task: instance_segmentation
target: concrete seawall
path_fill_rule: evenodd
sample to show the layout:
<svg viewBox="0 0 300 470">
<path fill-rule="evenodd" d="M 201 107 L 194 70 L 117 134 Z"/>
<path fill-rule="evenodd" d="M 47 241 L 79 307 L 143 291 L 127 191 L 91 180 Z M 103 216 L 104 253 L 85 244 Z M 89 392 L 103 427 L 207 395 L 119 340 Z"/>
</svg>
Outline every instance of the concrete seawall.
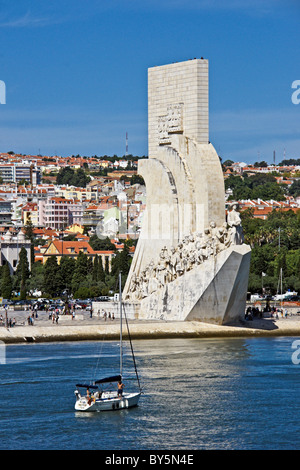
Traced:
<svg viewBox="0 0 300 470">
<path fill-rule="evenodd" d="M 197 322 L 130 322 L 130 334 L 133 339 L 151 339 L 174 338 L 219 338 L 281 336 L 300 336 L 300 320 L 288 319 L 272 320 L 274 319 L 267 319 L 263 320 L 257 320 L 240 325 L 234 326 L 222 326 Z M 119 340 L 119 324 L 115 323 L 97 324 L 86 325 L 80 324 L 64 324 L 44 326 L 17 326 L 10 328 L 0 327 L 0 340 L 6 344 L 80 341 Z M 126 325 L 124 325 L 123 334 L 124 339 L 128 338 L 126 330 Z"/>
</svg>

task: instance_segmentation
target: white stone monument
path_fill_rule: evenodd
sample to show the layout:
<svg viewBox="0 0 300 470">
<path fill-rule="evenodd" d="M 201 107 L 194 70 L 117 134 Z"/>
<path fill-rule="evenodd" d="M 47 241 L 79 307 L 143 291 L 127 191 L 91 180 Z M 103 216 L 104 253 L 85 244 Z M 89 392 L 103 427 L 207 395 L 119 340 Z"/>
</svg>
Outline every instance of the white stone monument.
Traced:
<svg viewBox="0 0 300 470">
<path fill-rule="evenodd" d="M 244 314 L 250 261 L 250 248 L 244 244 L 239 214 L 234 206 L 226 221 L 224 181 L 219 157 L 208 139 L 208 60 L 195 59 L 184 62 L 150 68 L 148 72 L 148 112 L 149 158 L 139 162 L 139 172 L 145 180 L 147 192 L 147 205 L 142 229 L 124 291 L 123 298 L 130 309 L 134 303 L 139 318 L 171 320 L 196 320 L 221 324 L 233 322 Z"/>
</svg>

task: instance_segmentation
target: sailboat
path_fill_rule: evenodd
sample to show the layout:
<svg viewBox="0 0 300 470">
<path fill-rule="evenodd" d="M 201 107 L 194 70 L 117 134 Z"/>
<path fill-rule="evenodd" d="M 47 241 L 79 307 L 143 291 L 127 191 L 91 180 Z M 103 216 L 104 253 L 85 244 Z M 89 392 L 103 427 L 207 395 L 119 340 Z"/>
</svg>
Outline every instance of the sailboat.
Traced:
<svg viewBox="0 0 300 470">
<path fill-rule="evenodd" d="M 121 279 L 121 272 L 119 275 L 119 301 L 120 323 L 120 369 L 119 374 L 104 378 L 94 381 L 90 384 L 86 383 L 80 383 L 76 384 L 75 397 L 76 395 L 75 410 L 85 412 L 100 411 L 114 411 L 133 407 L 137 406 L 142 392 L 136 366 L 126 314 L 125 317 L 130 344 L 139 390 L 136 392 L 123 392 L 123 385 L 122 381 L 123 369 L 123 350 L 122 327 L 122 302 Z M 86 394 L 82 395 L 78 389 L 82 389 L 86 389 Z M 108 383 L 114 389 L 108 388 L 109 389 L 104 388 Z M 117 383 L 118 385 L 112 386 Z"/>
</svg>

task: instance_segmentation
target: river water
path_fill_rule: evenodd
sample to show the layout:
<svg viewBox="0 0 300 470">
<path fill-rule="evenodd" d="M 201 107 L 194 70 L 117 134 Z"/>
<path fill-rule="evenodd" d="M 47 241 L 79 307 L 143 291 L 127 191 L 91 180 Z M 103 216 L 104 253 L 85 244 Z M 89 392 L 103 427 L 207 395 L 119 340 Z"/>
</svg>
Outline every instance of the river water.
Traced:
<svg viewBox="0 0 300 470">
<path fill-rule="evenodd" d="M 299 425 L 300 411 L 299 379 L 300 367 L 292 359 L 294 337 L 275 338 L 219 339 L 175 339 L 134 341 L 134 349 L 143 391 L 139 406 L 128 410 L 100 413 L 81 413 L 74 410 L 75 397 L 74 392 L 76 383 L 95 379 L 118 372 L 119 351 L 117 342 L 75 342 L 43 344 L 10 345 L 5 348 L 6 360 L 0 366 L 0 449 L 79 449 L 127 450 L 274 449 L 300 449 Z M 135 386 L 130 350 L 127 346 L 124 351 L 124 380 L 127 391 Z"/>
</svg>

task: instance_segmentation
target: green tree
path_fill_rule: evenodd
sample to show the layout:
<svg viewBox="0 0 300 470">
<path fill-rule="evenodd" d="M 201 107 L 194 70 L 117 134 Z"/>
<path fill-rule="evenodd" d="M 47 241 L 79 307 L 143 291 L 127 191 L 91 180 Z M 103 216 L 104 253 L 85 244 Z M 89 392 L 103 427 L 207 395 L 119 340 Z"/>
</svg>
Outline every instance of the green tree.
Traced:
<svg viewBox="0 0 300 470">
<path fill-rule="evenodd" d="M 130 182 L 131 186 L 132 185 L 136 184 L 145 185 L 145 182 L 142 176 L 137 174 L 135 174 L 131 177 Z"/>
<path fill-rule="evenodd" d="M 110 237 L 107 237 L 104 239 L 99 238 L 96 234 L 90 237 L 89 242 L 90 246 L 96 251 L 104 251 L 108 250 L 111 251 L 115 251 L 116 249 L 114 244 L 112 244 L 109 238 Z"/>
<path fill-rule="evenodd" d="M 104 283 L 105 281 L 105 274 L 103 266 L 102 257 L 103 256 L 100 256 L 98 262 L 98 271 L 97 280 Z"/>
<path fill-rule="evenodd" d="M 87 176 L 84 170 L 80 168 L 81 169 L 75 170 L 70 167 L 66 167 L 60 169 L 57 175 L 56 182 L 59 185 L 67 184 L 76 186 L 81 187 L 86 187 L 86 186 L 90 181 L 91 180 L 89 176 Z"/>
<path fill-rule="evenodd" d="M 225 180 L 225 189 L 231 189 L 233 193 L 230 199 L 238 200 L 245 199 L 255 199 L 260 198 L 270 200 L 268 199 L 285 200 L 285 193 L 283 187 L 277 184 L 275 177 L 269 174 L 259 174 L 248 176 L 246 172 L 243 177 L 231 175 Z"/>
<path fill-rule="evenodd" d="M 224 160 L 223 166 L 226 167 L 230 166 L 235 162 L 229 159 L 228 158 L 225 162 Z"/>
<path fill-rule="evenodd" d="M 74 272 L 72 278 L 72 291 L 75 292 L 78 290 L 81 285 L 85 283 L 87 275 L 88 275 L 88 260 L 87 255 L 82 252 L 80 252 L 77 258 Z"/>
<path fill-rule="evenodd" d="M 290 195 L 294 196 L 292 197 L 296 197 L 300 196 L 300 178 L 299 180 L 295 180 L 290 187 L 288 191 Z"/>
<path fill-rule="evenodd" d="M 92 278 L 94 282 L 97 282 L 98 280 L 98 271 L 99 267 L 98 266 L 99 264 L 99 260 L 98 255 L 96 255 L 94 261 L 93 265 Z"/>
<path fill-rule="evenodd" d="M 53 297 L 58 295 L 62 289 L 62 285 L 60 273 L 60 268 L 58 264 L 56 256 L 50 256 L 47 260 L 44 267 L 44 281 L 43 288 L 46 293 Z"/>
<path fill-rule="evenodd" d="M 91 295 L 91 289 L 85 286 L 80 286 L 74 294 L 74 297 L 78 299 L 86 299 L 90 297 Z"/>
<path fill-rule="evenodd" d="M 43 265 L 40 261 L 33 263 L 31 271 L 31 275 L 28 281 L 28 291 L 35 291 L 33 290 L 43 291 L 44 281 L 44 267 Z"/>
<path fill-rule="evenodd" d="M 261 291 L 262 279 L 262 272 L 267 275 L 264 279 L 264 287 L 268 287 L 272 293 L 277 293 L 279 275 L 281 268 L 283 273 L 283 288 L 298 291 L 300 266 L 300 251 L 299 247 L 300 233 L 300 212 L 273 210 L 268 216 L 266 220 L 258 219 L 253 218 L 253 210 L 247 210 L 241 213 L 242 223 L 246 242 L 250 244 L 252 249 L 251 256 L 249 281 L 248 288 L 250 292 Z"/>
<path fill-rule="evenodd" d="M 285 200 L 284 188 L 276 183 L 269 183 L 271 182 L 253 187 L 251 195 L 252 200 L 253 199 L 257 199 L 259 198 L 267 200 L 273 199 L 274 200 L 280 201 Z"/>
<path fill-rule="evenodd" d="M 14 281 L 14 288 L 20 291 L 20 300 L 22 300 L 26 299 L 26 295 L 27 291 L 26 286 L 28 279 L 29 281 L 30 273 L 29 264 L 27 254 L 25 247 L 22 247 L 19 254 L 19 260 L 15 274 Z"/>
<path fill-rule="evenodd" d="M 34 249 L 34 227 L 31 219 L 31 215 L 29 214 L 27 218 L 27 219 L 26 223 L 24 227 L 25 237 L 30 240 L 31 244 L 31 250 L 30 254 L 31 258 L 31 264 L 33 265 L 35 260 Z"/>
<path fill-rule="evenodd" d="M 10 273 L 10 269 L 8 264 L 5 264 L 3 268 L 1 279 L 1 294 L 4 299 L 10 299 L 11 297 L 13 286 L 12 278 Z"/>
<path fill-rule="evenodd" d="M 105 274 L 108 275 L 109 273 L 109 261 L 108 257 L 105 257 Z"/>
<path fill-rule="evenodd" d="M 74 272 L 76 264 L 76 262 L 74 258 L 67 256 L 62 256 L 59 267 L 61 282 L 63 289 L 64 290 L 68 290 L 69 293 L 71 293 L 72 287 L 72 279 Z"/>
<path fill-rule="evenodd" d="M 90 256 L 88 257 L 87 258 L 87 274 L 92 274 L 93 272 L 93 260 L 91 256 Z"/>
<path fill-rule="evenodd" d="M 116 280 L 120 271 L 122 274 L 122 287 L 124 287 L 130 267 L 132 257 L 129 254 L 129 248 L 126 242 L 125 241 L 123 251 L 117 253 L 112 262 L 112 273 L 114 276 Z"/>
<path fill-rule="evenodd" d="M 254 167 L 266 167 L 268 166 L 267 162 L 263 161 L 259 162 L 255 162 L 254 164 Z"/>
</svg>

